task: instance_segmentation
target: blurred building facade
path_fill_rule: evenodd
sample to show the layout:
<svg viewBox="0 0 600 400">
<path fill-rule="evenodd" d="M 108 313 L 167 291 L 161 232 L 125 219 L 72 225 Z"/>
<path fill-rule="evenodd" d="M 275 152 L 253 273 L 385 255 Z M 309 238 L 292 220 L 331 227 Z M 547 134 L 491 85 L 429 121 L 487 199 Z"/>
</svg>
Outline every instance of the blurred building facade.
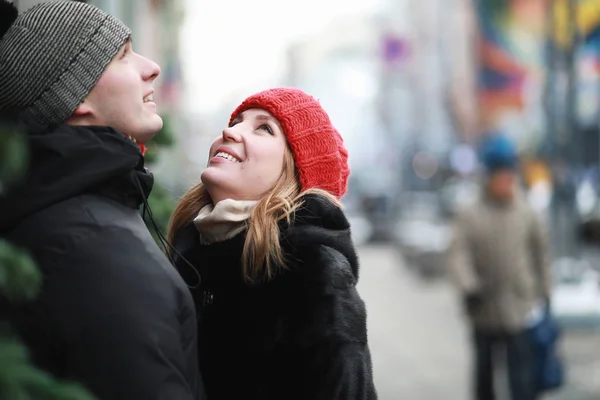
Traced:
<svg viewBox="0 0 600 400">
<path fill-rule="evenodd" d="M 371 175 L 372 167 L 400 171 L 399 156 L 409 148 L 423 148 L 437 155 L 445 154 L 458 134 L 450 107 L 452 89 L 460 90 L 463 98 L 461 105 L 470 118 L 474 119 L 474 73 L 469 68 L 474 64 L 470 50 L 465 44 L 471 30 L 464 27 L 469 4 L 467 0 L 427 0 L 427 6 L 421 1 L 383 1 L 379 10 L 373 14 L 341 20 L 309 38 L 291 45 L 288 53 L 289 63 L 288 84 L 300 87 L 316 95 L 326 107 L 347 142 L 353 157 L 353 168 Z M 455 88 L 454 82 L 459 79 L 463 83 L 460 89 Z M 468 91 L 464 90 L 465 85 L 472 85 Z M 394 177 L 398 184 L 402 177 Z M 390 184 L 386 182 L 385 187 L 389 190 Z"/>
<path fill-rule="evenodd" d="M 367 168 L 371 168 L 376 160 L 380 164 L 386 164 L 391 158 L 383 156 L 386 146 L 385 135 L 379 119 L 377 97 L 379 89 L 377 51 L 378 32 L 376 16 L 361 16 L 336 21 L 327 28 L 289 46 L 287 55 L 288 59 L 288 72 L 285 85 L 298 87 L 317 97 L 330 116 L 334 124 L 343 136 L 352 156 L 350 160 L 352 169 L 359 172 L 368 173 Z M 381 185 L 372 180 L 373 185 Z"/>
<path fill-rule="evenodd" d="M 13 0 L 13 4 L 15 4 L 19 10 L 21 12 L 22 12 L 28 9 L 32 6 L 38 3 L 40 3 L 48 0 Z"/>
<path fill-rule="evenodd" d="M 450 104 L 454 79 L 459 75 L 466 83 L 473 84 L 473 75 L 464 78 L 466 68 L 472 65 L 470 55 L 458 58 L 469 51 L 462 44 L 470 31 L 457 29 L 464 21 L 456 11 L 458 0 L 396 1 L 379 2 L 379 8 L 370 13 L 338 19 L 324 29 L 290 45 L 288 51 L 288 73 L 285 84 L 302 88 L 317 97 L 328 112 L 334 124 L 342 134 L 349 149 L 352 174 L 346 203 L 366 210 L 376 231 L 375 236 L 384 240 L 390 239 L 405 191 L 434 187 L 433 178 L 454 144 L 460 139 Z M 420 174 L 419 164 L 425 162 L 427 173 Z M 464 96 L 474 104 L 474 89 L 471 96 Z M 456 65 L 462 66 L 463 70 L 457 71 Z M 470 115 L 473 119 L 474 110 L 469 109 Z M 454 34 L 457 30 L 465 36 Z"/>
</svg>

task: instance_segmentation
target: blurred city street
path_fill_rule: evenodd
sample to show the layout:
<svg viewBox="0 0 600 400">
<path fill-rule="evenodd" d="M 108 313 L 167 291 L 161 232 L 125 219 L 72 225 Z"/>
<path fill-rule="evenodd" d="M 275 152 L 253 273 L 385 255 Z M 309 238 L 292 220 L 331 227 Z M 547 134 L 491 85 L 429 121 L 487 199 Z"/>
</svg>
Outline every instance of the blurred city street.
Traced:
<svg viewBox="0 0 600 400">
<path fill-rule="evenodd" d="M 404 399 L 467 399 L 469 361 L 465 330 L 454 294 L 449 285 L 429 285 L 412 276 L 402 264 L 402 260 L 392 247 L 378 246 L 363 246 L 360 250 L 361 272 L 359 290 L 367 305 L 369 329 L 369 338 L 373 359 L 375 380 L 381 400 Z"/>
<path fill-rule="evenodd" d="M 380 245 L 365 245 L 360 248 L 361 272 L 359 290 L 368 307 L 369 338 L 373 359 L 375 380 L 381 400 L 465 400 L 469 399 L 470 375 L 471 364 L 467 330 L 463 320 L 453 288 L 444 280 L 426 281 L 412 274 L 404 264 L 401 256 L 392 246 Z M 568 333 L 564 336 L 563 351 L 568 367 L 568 386 L 560 392 L 544 397 L 548 400 L 590 400 L 600 398 L 600 363 L 596 354 L 600 344 L 600 334 L 591 332 Z M 502 371 L 497 381 L 502 382 Z"/>
</svg>

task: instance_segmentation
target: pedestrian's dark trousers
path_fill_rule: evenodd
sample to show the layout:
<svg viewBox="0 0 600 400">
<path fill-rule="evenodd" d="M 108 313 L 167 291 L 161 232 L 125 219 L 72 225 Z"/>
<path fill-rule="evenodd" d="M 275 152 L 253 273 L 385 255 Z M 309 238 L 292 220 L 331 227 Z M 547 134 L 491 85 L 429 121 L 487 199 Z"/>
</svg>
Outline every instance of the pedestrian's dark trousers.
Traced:
<svg viewBox="0 0 600 400">
<path fill-rule="evenodd" d="M 496 400 L 497 398 L 494 392 L 494 368 L 498 363 L 498 349 L 506 351 L 507 368 L 511 400 L 535 400 L 537 397 L 534 378 L 534 350 L 531 340 L 526 331 L 516 334 L 494 333 L 474 330 L 475 374 L 475 400 Z"/>
</svg>

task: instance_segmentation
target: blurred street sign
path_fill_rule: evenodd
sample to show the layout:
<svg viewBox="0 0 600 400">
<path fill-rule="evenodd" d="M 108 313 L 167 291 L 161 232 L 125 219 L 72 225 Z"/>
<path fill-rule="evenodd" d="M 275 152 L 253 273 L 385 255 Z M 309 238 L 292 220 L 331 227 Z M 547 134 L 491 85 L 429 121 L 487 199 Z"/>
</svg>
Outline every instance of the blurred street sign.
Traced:
<svg viewBox="0 0 600 400">
<path fill-rule="evenodd" d="M 383 60 L 386 66 L 391 67 L 399 66 L 400 65 L 409 58 L 410 50 L 408 41 L 405 39 L 397 36 L 393 34 L 385 34 L 383 37 Z"/>
</svg>

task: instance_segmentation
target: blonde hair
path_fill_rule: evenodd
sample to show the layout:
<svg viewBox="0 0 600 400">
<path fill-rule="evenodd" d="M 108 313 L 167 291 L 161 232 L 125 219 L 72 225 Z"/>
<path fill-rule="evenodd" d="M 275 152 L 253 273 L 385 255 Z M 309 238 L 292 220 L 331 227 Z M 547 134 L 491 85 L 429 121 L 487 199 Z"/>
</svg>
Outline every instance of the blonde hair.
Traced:
<svg viewBox="0 0 600 400">
<path fill-rule="evenodd" d="M 272 279 L 282 269 L 286 269 L 286 259 L 280 243 L 280 231 L 278 223 L 283 219 L 291 225 L 294 212 L 303 205 L 302 196 L 311 193 L 323 196 L 337 206 L 341 207 L 339 200 L 327 191 L 315 188 L 302 191 L 295 165 L 292 152 L 286 148 L 282 173 L 270 191 L 258 201 L 250 216 L 241 260 L 244 277 L 248 283 L 256 283 Z M 167 232 L 167 238 L 169 243 L 173 244 L 176 231 L 192 220 L 200 209 L 212 201 L 204 185 L 200 183 L 184 194 L 178 203 L 170 220 Z"/>
</svg>

